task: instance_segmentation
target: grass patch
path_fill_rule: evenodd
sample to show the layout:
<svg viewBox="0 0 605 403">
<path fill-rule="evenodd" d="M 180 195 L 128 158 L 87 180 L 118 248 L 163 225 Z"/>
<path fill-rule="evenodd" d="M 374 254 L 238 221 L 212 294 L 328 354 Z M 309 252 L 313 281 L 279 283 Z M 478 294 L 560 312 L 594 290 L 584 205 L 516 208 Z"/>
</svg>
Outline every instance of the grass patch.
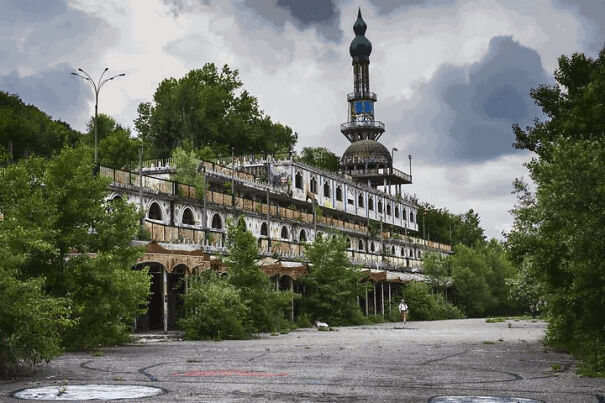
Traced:
<svg viewBox="0 0 605 403">
<path fill-rule="evenodd" d="M 506 319 L 503 317 L 488 317 L 485 322 L 488 323 L 494 323 L 505 322 Z"/>
<path fill-rule="evenodd" d="M 496 344 L 495 342 L 491 341 L 484 341 L 483 344 L 486 345 L 491 345 Z"/>
<path fill-rule="evenodd" d="M 95 357 L 102 357 L 104 356 L 104 352 L 100 350 L 95 350 L 92 352 L 92 356 Z"/>
<path fill-rule="evenodd" d="M 551 370 L 555 372 L 560 372 L 562 370 L 562 366 L 559 364 L 552 364 L 551 366 Z"/>
</svg>

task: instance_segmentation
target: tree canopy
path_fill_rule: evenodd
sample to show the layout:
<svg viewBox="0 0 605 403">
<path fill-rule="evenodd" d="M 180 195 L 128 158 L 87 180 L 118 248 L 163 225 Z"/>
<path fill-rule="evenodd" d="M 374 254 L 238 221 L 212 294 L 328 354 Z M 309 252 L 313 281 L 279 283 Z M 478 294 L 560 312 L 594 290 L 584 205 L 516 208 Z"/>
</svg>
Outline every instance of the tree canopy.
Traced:
<svg viewBox="0 0 605 403">
<path fill-rule="evenodd" d="M 556 84 L 552 86 L 541 86 L 530 93 L 549 119 L 544 122 L 538 120 L 524 130 L 515 126 L 516 146 L 535 152 L 538 156 L 526 165 L 536 186 L 536 191 L 533 195 L 526 184 L 518 179 L 515 184 L 519 199 L 514 211 L 515 221 L 507 240 L 513 260 L 524 267 L 538 281 L 551 317 L 546 338 L 556 346 L 566 348 L 584 360 L 586 373 L 605 373 L 605 276 L 605 262 L 603 255 L 605 243 L 605 47 L 594 60 L 581 54 L 559 57 L 559 66 L 555 73 Z"/>
<path fill-rule="evenodd" d="M 15 160 L 32 155 L 48 157 L 57 152 L 65 145 L 74 145 L 81 140 L 82 135 L 78 131 L 72 130 L 67 123 L 61 121 L 53 120 L 46 114 L 33 105 L 27 105 L 17 96 L 0 91 L 0 153 L 12 154 L 9 159 Z"/>
<path fill-rule="evenodd" d="M 36 345 L 27 344 L 14 346 L 12 359 L 50 359 L 63 347 L 78 348 L 117 343 L 127 340 L 129 328 L 141 305 L 145 304 L 149 289 L 149 281 L 145 271 L 135 271 L 130 269 L 143 251 L 130 245 L 138 229 L 138 214 L 134 206 L 122 200 L 107 201 L 109 179 L 93 175 L 92 152 L 86 145 L 73 149 L 67 148 L 55 157 L 48 160 L 37 157 L 25 158 L 0 170 L 0 210 L 5 216 L 0 222 L 0 276 L 4 295 L 21 293 L 32 296 L 32 305 L 20 308 L 22 313 L 13 313 L 7 317 L 19 316 L 23 319 L 36 316 L 36 322 L 28 325 L 33 338 L 44 340 L 44 349 L 28 355 L 22 350 L 39 349 Z M 18 329 L 6 330 L 6 323 L 1 322 L 2 344 Z"/>
<path fill-rule="evenodd" d="M 220 70 L 212 63 L 207 63 L 200 69 L 193 69 L 180 79 L 170 78 L 163 80 L 154 93 L 153 102 L 141 103 L 138 108 L 138 117 L 135 121 L 135 125 L 145 142 L 150 146 L 154 157 L 167 158 L 175 148 L 187 140 L 196 149 L 206 146 L 211 147 L 217 155 L 230 155 L 232 146 L 238 154 L 251 153 L 268 153 L 289 152 L 296 142 L 297 136 L 289 127 L 272 121 L 259 107 L 257 99 L 242 88 L 238 71 L 230 69 L 226 64 Z"/>
<path fill-rule="evenodd" d="M 472 208 L 461 214 L 454 214 L 444 208 L 437 208 L 433 205 L 425 202 L 420 204 L 417 217 L 418 227 L 418 233 L 423 234 L 429 239 L 433 241 L 449 244 L 461 244 L 471 247 L 476 243 L 485 241 L 484 231 L 480 224 L 480 217 Z"/>
<path fill-rule="evenodd" d="M 317 168 L 333 172 L 338 172 L 340 168 L 340 157 L 335 154 L 324 147 L 305 147 L 296 158 L 296 160 Z"/>
<path fill-rule="evenodd" d="M 132 168 L 130 165 L 138 160 L 138 148 L 140 144 L 138 140 L 132 137 L 130 129 L 124 127 L 118 123 L 110 116 L 103 114 L 99 114 L 97 118 L 97 132 L 99 163 L 102 165 L 115 168 Z M 87 124 L 88 131 L 86 137 L 88 143 L 94 145 L 94 116 Z"/>
<path fill-rule="evenodd" d="M 346 254 L 346 242 L 343 236 L 328 236 L 324 238 L 322 234 L 318 234 L 313 243 L 306 246 L 306 254 L 310 262 L 309 272 L 301 279 L 306 288 L 306 293 L 302 301 L 302 310 L 313 320 L 319 320 L 327 322 L 331 325 L 359 324 L 364 322 L 364 318 L 357 301 L 357 296 L 361 296 L 365 291 L 364 284 L 360 282 L 364 276 L 359 269 L 351 264 Z"/>
</svg>

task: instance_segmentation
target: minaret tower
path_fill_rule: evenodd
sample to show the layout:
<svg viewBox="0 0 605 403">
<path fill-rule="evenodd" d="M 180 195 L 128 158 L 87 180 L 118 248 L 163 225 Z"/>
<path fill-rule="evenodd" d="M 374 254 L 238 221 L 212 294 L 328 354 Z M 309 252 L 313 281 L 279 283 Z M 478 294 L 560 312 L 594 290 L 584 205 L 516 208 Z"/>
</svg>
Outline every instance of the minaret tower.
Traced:
<svg viewBox="0 0 605 403">
<path fill-rule="evenodd" d="M 372 140 L 378 140 L 384 131 L 384 123 L 374 120 L 374 104 L 376 101 L 376 94 L 370 91 L 370 84 L 369 67 L 370 61 L 369 57 L 372 50 L 372 44 L 365 36 L 367 26 L 363 19 L 359 9 L 357 19 L 353 27 L 356 36 L 351 43 L 349 50 L 352 60 L 354 78 L 353 83 L 354 92 L 348 94 L 347 99 L 349 105 L 348 122 L 341 125 L 341 131 L 350 142 L 367 139 Z"/>
<path fill-rule="evenodd" d="M 355 36 L 350 45 L 349 50 L 352 60 L 354 78 L 353 83 L 354 92 L 347 94 L 348 108 L 348 121 L 341 125 L 341 132 L 351 143 L 341 158 L 341 168 L 342 172 L 351 176 L 356 182 L 361 183 L 390 192 L 392 185 L 396 185 L 397 193 L 401 191 L 398 185 L 411 183 L 411 176 L 393 168 L 392 154 L 386 147 L 377 141 L 385 131 L 385 127 L 382 122 L 375 120 L 374 105 L 377 99 L 376 94 L 370 91 L 369 59 L 372 49 L 372 44 L 365 36 L 367 26 L 363 19 L 359 9 L 357 19 L 354 24 L 353 28 Z"/>
</svg>

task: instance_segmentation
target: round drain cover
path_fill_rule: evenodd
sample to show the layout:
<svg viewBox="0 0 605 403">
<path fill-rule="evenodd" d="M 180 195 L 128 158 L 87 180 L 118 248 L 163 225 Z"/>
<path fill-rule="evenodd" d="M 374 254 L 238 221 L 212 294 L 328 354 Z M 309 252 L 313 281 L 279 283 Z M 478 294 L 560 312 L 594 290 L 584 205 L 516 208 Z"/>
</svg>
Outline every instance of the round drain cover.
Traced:
<svg viewBox="0 0 605 403">
<path fill-rule="evenodd" d="M 103 385 L 92 384 L 88 385 L 78 385 L 50 386 L 30 388 L 20 390 L 13 393 L 14 397 L 27 400 L 69 401 L 78 400 L 106 400 L 129 399 L 141 398 L 159 395 L 165 392 L 163 388 L 135 385 Z"/>
<path fill-rule="evenodd" d="M 509 397 L 485 396 L 441 396 L 437 397 L 434 397 L 429 400 L 429 403 L 544 403 L 540 400 L 537 400 L 525 398 Z"/>
</svg>

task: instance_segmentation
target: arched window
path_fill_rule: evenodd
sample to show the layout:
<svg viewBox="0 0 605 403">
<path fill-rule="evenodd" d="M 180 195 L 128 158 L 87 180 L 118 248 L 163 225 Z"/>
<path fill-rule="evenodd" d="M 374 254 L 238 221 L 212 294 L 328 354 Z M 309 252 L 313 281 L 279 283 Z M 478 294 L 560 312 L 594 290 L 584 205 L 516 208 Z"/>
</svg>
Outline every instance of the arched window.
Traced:
<svg viewBox="0 0 605 403">
<path fill-rule="evenodd" d="M 282 226 L 281 233 L 281 238 L 287 240 L 289 239 L 289 235 L 288 228 L 286 226 Z"/>
<path fill-rule="evenodd" d="M 386 214 L 390 216 L 391 214 L 391 207 L 390 203 L 387 203 L 386 208 Z"/>
<path fill-rule="evenodd" d="M 375 246 L 374 242 L 371 242 L 370 247 L 370 251 L 373 252 L 375 251 Z"/>
<path fill-rule="evenodd" d="M 303 180 L 302 173 L 299 171 L 298 171 L 295 176 L 295 187 L 298 189 L 303 189 Z"/>
<path fill-rule="evenodd" d="M 221 216 L 217 213 L 216 212 L 213 216 L 211 226 L 214 229 L 221 229 L 223 228 Z"/>
<path fill-rule="evenodd" d="M 421 251 L 417 251 L 417 257 L 420 259 L 422 255 L 422 252 Z"/>
<path fill-rule="evenodd" d="M 413 257 L 414 254 L 412 249 L 410 249 L 409 252 L 409 257 Z"/>
<path fill-rule="evenodd" d="M 346 239 L 347 245 L 347 249 L 351 249 L 351 239 L 347 237 Z"/>
<path fill-rule="evenodd" d="M 368 209 L 371 211 L 375 210 L 374 209 L 374 201 L 373 197 L 369 197 L 368 200 Z"/>
<path fill-rule="evenodd" d="M 395 218 L 399 218 L 399 207 L 397 206 L 395 206 L 394 212 Z"/>
<path fill-rule="evenodd" d="M 122 200 L 122 196 L 121 195 L 118 195 L 114 196 L 111 200 L 111 201 L 115 201 Z"/>
<path fill-rule="evenodd" d="M 358 250 L 363 251 L 364 249 L 364 247 L 363 240 L 360 239 L 358 243 Z"/>
<path fill-rule="evenodd" d="M 407 221 L 407 212 L 405 208 L 403 208 L 402 211 L 402 216 L 404 217 L 402 217 L 404 221 Z"/>
<path fill-rule="evenodd" d="M 382 200 L 379 200 L 378 202 L 377 209 L 378 207 L 378 212 L 381 213 L 383 212 L 383 205 Z"/>
<path fill-rule="evenodd" d="M 330 186 L 328 181 L 325 181 L 324 184 L 323 189 L 323 193 L 324 197 L 330 197 Z"/>
<path fill-rule="evenodd" d="M 265 222 L 264 221 L 261 225 L 260 231 L 260 235 L 263 236 L 267 236 L 268 234 L 267 223 Z"/>
<path fill-rule="evenodd" d="M 364 197 L 363 193 L 360 193 L 358 197 L 358 206 L 362 208 L 364 207 Z"/>
<path fill-rule="evenodd" d="M 310 191 L 315 194 L 317 194 L 317 181 L 315 177 L 312 177 L 310 181 Z"/>
<path fill-rule="evenodd" d="M 148 218 L 150 219 L 157 220 L 162 220 L 162 211 L 160 206 L 157 202 L 153 202 L 150 206 L 148 214 Z"/>
<path fill-rule="evenodd" d="M 337 186 L 336 189 L 336 200 L 338 201 L 342 201 L 342 190 L 341 186 Z"/>
<path fill-rule="evenodd" d="M 182 223 L 184 224 L 191 225 L 195 225 L 195 222 L 193 213 L 191 209 L 187 207 L 187 208 L 184 209 L 182 219 Z"/>
<path fill-rule="evenodd" d="M 410 212 L 410 222 L 413 223 L 414 223 L 414 213 L 412 212 Z"/>
<path fill-rule="evenodd" d="M 403 247 L 400 249 L 400 256 L 404 257 L 405 255 L 405 251 Z"/>
<path fill-rule="evenodd" d="M 304 229 L 300 231 L 299 238 L 299 242 L 306 242 L 307 240 L 307 238 L 305 230 Z"/>
<path fill-rule="evenodd" d="M 391 248 L 391 253 L 394 257 L 395 253 L 395 248 L 393 245 Z"/>
</svg>

